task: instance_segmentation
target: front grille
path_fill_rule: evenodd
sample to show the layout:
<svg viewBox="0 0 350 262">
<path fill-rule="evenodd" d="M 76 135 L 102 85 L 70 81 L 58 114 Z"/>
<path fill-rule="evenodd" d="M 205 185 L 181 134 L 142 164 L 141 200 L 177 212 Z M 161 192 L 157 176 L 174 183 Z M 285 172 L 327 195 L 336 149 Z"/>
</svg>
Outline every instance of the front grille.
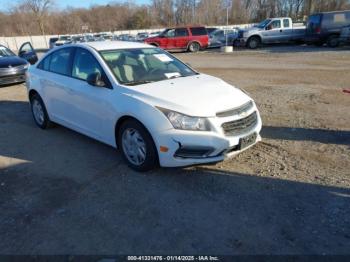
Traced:
<svg viewBox="0 0 350 262">
<path fill-rule="evenodd" d="M 0 77 L 0 85 L 3 85 L 15 83 L 24 82 L 26 79 L 24 74 L 20 75 L 16 75 L 10 76 Z"/>
<path fill-rule="evenodd" d="M 6 67 L 0 68 L 0 73 L 9 73 L 14 72 L 21 71 L 27 68 L 27 65 L 25 64 L 21 65 L 9 67 Z"/>
<path fill-rule="evenodd" d="M 257 113 L 255 112 L 244 118 L 233 121 L 227 122 L 222 124 L 222 127 L 225 135 L 228 136 L 241 135 L 239 134 L 245 133 L 249 131 L 254 128 L 257 124 L 258 119 L 257 117 Z"/>
<path fill-rule="evenodd" d="M 254 105 L 252 101 L 250 101 L 237 108 L 232 109 L 220 112 L 219 112 L 215 115 L 218 117 L 226 117 L 230 116 L 239 115 L 244 112 L 247 112 L 252 109 Z"/>
</svg>

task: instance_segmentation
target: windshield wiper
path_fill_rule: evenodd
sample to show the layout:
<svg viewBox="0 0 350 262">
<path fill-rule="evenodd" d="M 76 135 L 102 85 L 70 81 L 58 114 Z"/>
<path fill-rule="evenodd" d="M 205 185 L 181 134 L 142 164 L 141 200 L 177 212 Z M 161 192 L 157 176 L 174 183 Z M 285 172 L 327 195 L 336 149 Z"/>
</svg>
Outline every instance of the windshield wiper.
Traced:
<svg viewBox="0 0 350 262">
<path fill-rule="evenodd" d="M 187 76 L 179 75 L 175 75 L 168 78 L 169 79 L 173 79 L 182 77 L 186 77 Z"/>
<path fill-rule="evenodd" d="M 141 80 L 139 81 L 132 81 L 124 83 L 122 84 L 130 86 L 142 84 L 151 83 L 155 81 L 145 80 Z"/>
</svg>

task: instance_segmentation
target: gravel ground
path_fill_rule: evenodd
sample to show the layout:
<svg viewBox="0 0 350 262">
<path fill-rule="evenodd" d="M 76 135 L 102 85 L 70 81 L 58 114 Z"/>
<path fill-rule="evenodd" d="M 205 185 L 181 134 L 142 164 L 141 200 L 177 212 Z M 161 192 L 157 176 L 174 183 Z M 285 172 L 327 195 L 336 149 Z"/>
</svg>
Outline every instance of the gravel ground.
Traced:
<svg viewBox="0 0 350 262">
<path fill-rule="evenodd" d="M 342 92 L 343 88 L 350 88 L 350 48 L 335 49 L 304 47 L 278 46 L 254 51 L 240 50 L 230 54 L 223 54 L 213 51 L 194 54 L 175 54 L 199 71 L 220 77 L 232 84 L 247 90 L 256 101 L 261 111 L 264 125 L 262 133 L 263 141 L 251 149 L 234 158 L 212 166 L 200 166 L 181 169 L 160 169 L 144 174 L 133 172 L 124 164 L 118 151 L 60 126 L 46 131 L 39 130 L 32 121 L 24 85 L 0 87 L 0 254 L 213 254 L 350 254 L 350 95 Z"/>
</svg>

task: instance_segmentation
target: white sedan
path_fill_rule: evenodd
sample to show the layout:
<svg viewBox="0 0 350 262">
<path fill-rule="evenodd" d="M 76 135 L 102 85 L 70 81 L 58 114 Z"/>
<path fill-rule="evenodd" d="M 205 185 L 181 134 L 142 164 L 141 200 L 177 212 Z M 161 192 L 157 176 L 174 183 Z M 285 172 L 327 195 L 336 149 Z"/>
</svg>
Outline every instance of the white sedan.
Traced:
<svg viewBox="0 0 350 262">
<path fill-rule="evenodd" d="M 215 77 L 197 72 L 170 54 L 160 49 L 145 44 L 124 42 L 93 42 L 67 45 L 51 50 L 35 65 L 30 67 L 27 73 L 27 88 L 34 120 L 40 128 L 45 129 L 53 123 L 57 123 L 112 146 L 120 148 L 123 156 L 131 168 L 140 171 L 147 171 L 159 165 L 165 167 L 175 167 L 218 162 L 241 152 L 261 140 L 259 133 L 262 125 L 258 110 L 253 100 L 244 92 Z"/>
</svg>

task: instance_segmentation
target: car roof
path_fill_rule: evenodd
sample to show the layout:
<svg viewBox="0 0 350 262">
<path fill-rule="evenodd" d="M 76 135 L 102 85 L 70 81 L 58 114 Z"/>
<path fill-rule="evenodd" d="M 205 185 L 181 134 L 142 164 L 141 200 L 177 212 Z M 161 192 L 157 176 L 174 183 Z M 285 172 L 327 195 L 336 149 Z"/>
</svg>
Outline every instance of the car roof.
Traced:
<svg viewBox="0 0 350 262">
<path fill-rule="evenodd" d="M 93 42 L 88 42 L 75 44 L 78 46 L 88 46 L 93 48 L 98 51 L 108 50 L 119 49 L 123 49 L 142 48 L 153 48 L 150 45 L 141 43 L 124 41 L 97 41 Z"/>
</svg>

